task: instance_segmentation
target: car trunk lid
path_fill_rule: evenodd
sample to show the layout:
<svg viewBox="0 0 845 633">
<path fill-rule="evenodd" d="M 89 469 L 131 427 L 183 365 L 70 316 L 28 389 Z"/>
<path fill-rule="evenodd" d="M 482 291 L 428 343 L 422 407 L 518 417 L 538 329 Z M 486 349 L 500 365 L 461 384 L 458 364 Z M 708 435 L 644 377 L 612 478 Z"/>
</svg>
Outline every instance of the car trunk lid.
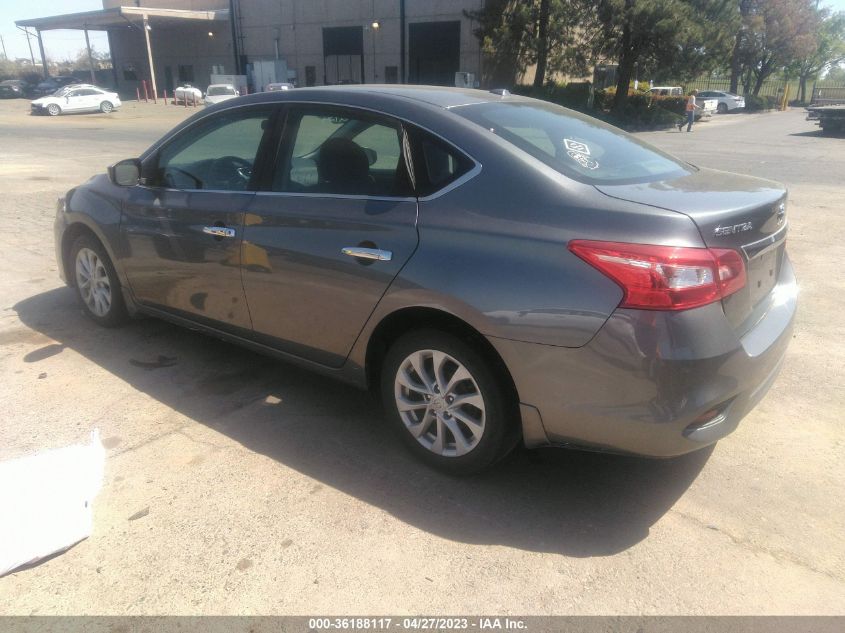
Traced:
<svg viewBox="0 0 845 633">
<path fill-rule="evenodd" d="M 782 264 L 787 230 L 786 213 L 786 192 L 783 186 L 775 182 L 708 169 L 700 169 L 689 174 L 672 180 L 633 184 L 613 185 L 597 185 L 599 190 L 609 196 L 683 213 L 695 222 L 706 246 L 716 248 L 731 248 L 741 253 L 746 264 L 747 280 L 745 287 L 722 300 L 726 316 L 740 336 L 746 332 L 767 313 Z"/>
</svg>

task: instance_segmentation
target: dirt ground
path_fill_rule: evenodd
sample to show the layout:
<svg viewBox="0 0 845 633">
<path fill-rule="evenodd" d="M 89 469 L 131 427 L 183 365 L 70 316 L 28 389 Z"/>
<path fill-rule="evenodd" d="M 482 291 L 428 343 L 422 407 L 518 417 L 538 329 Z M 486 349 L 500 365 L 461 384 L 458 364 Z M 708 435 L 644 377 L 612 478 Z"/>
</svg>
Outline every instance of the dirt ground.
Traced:
<svg viewBox="0 0 845 633">
<path fill-rule="evenodd" d="M 6 232 L 0 242 L 0 460 L 83 441 L 98 427 L 108 451 L 104 487 L 95 502 L 93 536 L 60 556 L 0 579 L 1 614 L 845 614 L 845 427 L 845 331 L 843 313 L 845 245 L 845 139 L 821 137 L 801 112 L 720 116 L 687 132 L 644 133 L 643 138 L 693 163 L 778 179 L 790 185 L 789 248 L 801 286 L 800 313 L 784 370 L 769 394 L 732 435 L 708 450 L 675 460 L 654 461 L 553 450 L 522 452 L 489 474 L 462 481 L 439 475 L 411 459 L 382 427 L 369 395 L 151 318 L 114 330 L 102 330 L 86 319 L 56 275 L 52 231 L 56 197 L 108 164 L 137 154 L 184 116 L 185 109 L 131 103 L 112 115 L 31 117 L 23 100 L 0 102 L 0 217 Z"/>
</svg>

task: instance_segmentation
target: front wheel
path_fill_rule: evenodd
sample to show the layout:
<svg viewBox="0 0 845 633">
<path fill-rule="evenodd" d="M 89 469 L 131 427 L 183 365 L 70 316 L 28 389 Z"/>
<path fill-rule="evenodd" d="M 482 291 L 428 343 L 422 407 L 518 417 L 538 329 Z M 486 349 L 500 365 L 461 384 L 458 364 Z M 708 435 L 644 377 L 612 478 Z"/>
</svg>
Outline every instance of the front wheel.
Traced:
<svg viewBox="0 0 845 633">
<path fill-rule="evenodd" d="M 723 114 L 727 113 L 728 109 L 727 104 L 723 103 L 719 103 L 717 106 L 717 112 L 721 114 Z"/>
<path fill-rule="evenodd" d="M 382 397 L 387 415 L 394 428 L 411 451 L 428 464 L 442 471 L 454 474 L 470 474 L 482 471 L 503 458 L 515 445 L 518 439 L 518 416 L 515 399 L 499 374 L 483 356 L 460 339 L 447 333 L 431 330 L 408 333 L 395 342 L 386 355 L 382 370 Z"/>
<path fill-rule="evenodd" d="M 61 108 L 56 104 L 50 104 L 47 108 L 47 113 L 51 116 L 58 116 L 61 112 Z"/>
<path fill-rule="evenodd" d="M 74 242 L 71 251 L 77 297 L 87 315 L 97 323 L 105 327 L 114 327 L 126 321 L 127 314 L 119 280 L 111 261 L 100 243 L 90 235 L 82 235 Z"/>
<path fill-rule="evenodd" d="M 112 112 L 114 108 L 113 104 L 111 102 L 107 101 L 103 101 L 100 105 L 100 111 L 107 114 Z"/>
</svg>

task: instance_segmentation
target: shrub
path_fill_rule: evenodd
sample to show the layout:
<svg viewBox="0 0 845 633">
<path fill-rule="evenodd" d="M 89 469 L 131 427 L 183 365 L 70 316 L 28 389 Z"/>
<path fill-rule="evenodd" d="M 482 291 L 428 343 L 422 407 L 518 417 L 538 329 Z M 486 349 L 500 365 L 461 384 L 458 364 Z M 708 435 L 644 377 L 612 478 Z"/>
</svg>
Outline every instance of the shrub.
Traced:
<svg viewBox="0 0 845 633">
<path fill-rule="evenodd" d="M 620 113 L 609 113 L 616 91 L 614 87 L 594 91 L 593 110 L 589 113 L 624 129 L 661 129 L 671 127 L 679 122 L 685 109 L 685 97 L 655 97 L 650 94 L 646 83 L 645 90 L 630 91 L 624 110 Z M 553 102 L 577 110 L 586 111 L 589 95 L 589 83 L 570 83 L 565 86 L 552 84 L 539 89 L 528 86 L 515 86 L 513 93 Z"/>
<path fill-rule="evenodd" d="M 771 96 L 765 96 L 763 97 L 751 95 L 747 95 L 745 98 L 746 107 L 746 111 L 762 111 L 775 109 L 779 107 L 779 101 L 777 97 Z"/>
<path fill-rule="evenodd" d="M 590 82 L 573 82 L 566 84 L 548 84 L 538 89 L 529 85 L 519 85 L 514 87 L 513 93 L 544 100 L 566 107 L 578 110 L 586 110 L 589 98 Z"/>
<path fill-rule="evenodd" d="M 652 96 L 652 102 L 657 106 L 681 116 L 685 116 L 687 97 L 673 96 Z"/>
</svg>

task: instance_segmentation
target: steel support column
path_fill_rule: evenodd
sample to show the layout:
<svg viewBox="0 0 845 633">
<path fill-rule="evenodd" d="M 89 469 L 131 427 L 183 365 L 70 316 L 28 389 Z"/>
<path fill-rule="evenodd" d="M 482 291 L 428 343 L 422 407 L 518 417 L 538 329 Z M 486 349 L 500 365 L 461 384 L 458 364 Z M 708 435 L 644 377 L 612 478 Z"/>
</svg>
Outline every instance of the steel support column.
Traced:
<svg viewBox="0 0 845 633">
<path fill-rule="evenodd" d="M 149 33 L 150 29 L 148 21 L 148 17 L 145 13 L 143 17 L 143 28 L 145 39 L 150 75 L 152 93 L 155 99 L 157 97 L 157 91 L 154 66 Z"/>
<path fill-rule="evenodd" d="M 41 31 L 38 29 L 36 29 L 40 53 L 42 61 L 42 68 L 44 78 L 49 78 L 49 71 L 44 49 Z"/>
</svg>

